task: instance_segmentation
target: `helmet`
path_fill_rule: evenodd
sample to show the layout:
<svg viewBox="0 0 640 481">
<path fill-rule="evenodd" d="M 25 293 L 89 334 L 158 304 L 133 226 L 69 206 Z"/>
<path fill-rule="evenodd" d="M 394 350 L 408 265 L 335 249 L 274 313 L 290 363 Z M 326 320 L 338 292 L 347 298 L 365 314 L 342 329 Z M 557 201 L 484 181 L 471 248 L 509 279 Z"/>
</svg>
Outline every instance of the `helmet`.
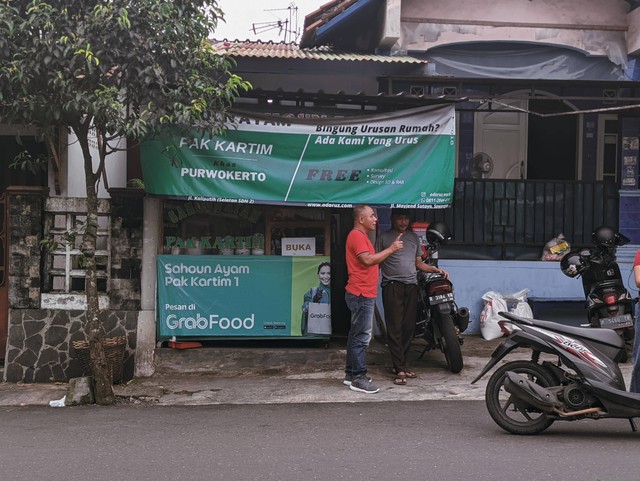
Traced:
<svg viewBox="0 0 640 481">
<path fill-rule="evenodd" d="M 427 243 L 431 252 L 435 252 L 440 246 L 446 243 L 446 241 L 451 240 L 452 236 L 450 231 L 447 225 L 443 222 L 434 222 L 430 223 L 426 232 L 426 237 Z"/>
<path fill-rule="evenodd" d="M 573 250 L 568 253 L 564 255 L 560 262 L 560 266 L 563 273 L 569 277 L 574 278 L 581 274 L 586 268 L 582 255 L 581 256 L 580 251 Z"/>
<path fill-rule="evenodd" d="M 592 242 L 596 245 L 607 247 L 613 247 L 616 243 L 616 239 L 618 234 L 616 230 L 608 226 L 605 225 L 597 227 L 593 232 L 592 235 Z"/>
<path fill-rule="evenodd" d="M 443 222 L 437 221 L 429 224 L 426 234 L 428 240 L 430 236 L 437 238 L 442 242 L 447 240 L 451 240 L 452 236 L 450 231 L 447 225 Z"/>
<path fill-rule="evenodd" d="M 610 248 L 624 245 L 630 242 L 631 240 L 611 227 L 604 225 L 595 229 L 592 234 L 592 240 L 595 245 Z"/>
</svg>

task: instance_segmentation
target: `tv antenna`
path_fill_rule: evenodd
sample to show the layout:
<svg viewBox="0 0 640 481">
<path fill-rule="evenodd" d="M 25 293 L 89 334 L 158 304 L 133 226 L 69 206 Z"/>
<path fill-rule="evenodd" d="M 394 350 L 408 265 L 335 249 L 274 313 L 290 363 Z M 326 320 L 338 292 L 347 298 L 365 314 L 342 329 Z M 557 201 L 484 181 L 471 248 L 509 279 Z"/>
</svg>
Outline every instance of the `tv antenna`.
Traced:
<svg viewBox="0 0 640 481">
<path fill-rule="evenodd" d="M 252 30 L 255 35 L 258 35 L 269 31 L 278 30 L 278 36 L 283 36 L 284 43 L 288 43 L 297 41 L 299 35 L 298 26 L 298 8 L 292 1 L 287 8 L 275 9 L 266 9 L 265 12 L 270 11 L 288 11 L 288 19 L 280 20 L 280 19 L 270 22 L 264 22 L 252 23 Z"/>
</svg>

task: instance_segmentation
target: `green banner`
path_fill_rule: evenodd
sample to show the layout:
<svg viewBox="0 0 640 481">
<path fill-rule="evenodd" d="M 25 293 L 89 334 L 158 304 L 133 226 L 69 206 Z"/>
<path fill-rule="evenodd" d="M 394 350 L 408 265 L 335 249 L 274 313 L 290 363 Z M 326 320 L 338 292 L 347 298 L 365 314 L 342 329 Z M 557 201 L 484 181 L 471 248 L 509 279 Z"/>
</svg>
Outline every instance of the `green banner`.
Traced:
<svg viewBox="0 0 640 481">
<path fill-rule="evenodd" d="M 311 122 L 278 117 L 235 117 L 234 126 L 229 126 L 224 135 L 216 137 L 174 137 L 145 141 L 140 148 L 145 190 L 152 194 L 184 199 L 244 203 L 287 204 L 317 207 L 350 207 L 358 203 L 411 208 L 447 207 L 451 203 L 454 180 L 455 150 L 455 110 L 453 106 L 416 109 L 375 116 L 323 119 L 315 119 Z"/>
<path fill-rule="evenodd" d="M 319 266 L 328 263 L 329 257 L 321 256 L 305 257 L 255 256 L 218 256 L 159 255 L 157 259 L 158 273 L 158 331 L 159 339 L 206 337 L 286 337 L 307 335 L 304 323 L 305 293 L 318 285 Z"/>
</svg>

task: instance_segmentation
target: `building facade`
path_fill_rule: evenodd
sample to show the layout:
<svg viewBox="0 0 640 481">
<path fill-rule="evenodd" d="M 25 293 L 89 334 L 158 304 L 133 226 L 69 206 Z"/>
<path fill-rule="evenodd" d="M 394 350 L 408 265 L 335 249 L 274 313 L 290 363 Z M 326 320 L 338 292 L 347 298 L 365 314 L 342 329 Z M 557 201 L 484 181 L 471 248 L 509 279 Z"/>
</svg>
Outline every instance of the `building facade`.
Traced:
<svg viewBox="0 0 640 481">
<path fill-rule="evenodd" d="M 452 228 L 455 240 L 441 252 L 441 265 L 453 275 L 458 303 L 471 307 L 471 333 L 477 332 L 483 294 L 490 290 L 508 292 L 529 289 L 530 295 L 542 298 L 576 298 L 582 295 L 580 282 L 564 277 L 556 263 L 539 260 L 546 242 L 561 232 L 575 246 L 588 245 L 592 229 L 603 222 L 617 227 L 633 241 L 618 253 L 624 272 L 640 243 L 638 168 L 640 126 L 636 62 L 640 44 L 640 12 L 635 1 L 500 1 L 489 6 L 479 1 L 337 0 L 308 15 L 301 45 L 228 41 L 214 42 L 215 48 L 237 60 L 236 72 L 255 87 L 237 101 L 236 109 L 270 117 L 333 118 L 394 112 L 433 105 L 454 105 L 456 114 L 456 156 L 454 198 L 451 208 L 416 212 L 419 221 L 445 220 Z M 100 290 L 107 335 L 127 335 L 125 378 L 152 374 L 154 353 L 159 341 L 157 301 L 158 255 L 196 255 L 203 245 L 178 245 L 176 239 L 219 237 L 250 237 L 262 233 L 269 236 L 268 247 L 277 253 L 280 229 L 291 229 L 296 237 L 315 237 L 320 253 L 331 257 L 333 289 L 340 292 L 347 280 L 341 243 L 351 225 L 350 209 L 300 211 L 269 206 L 251 212 L 224 204 L 188 204 L 126 188 L 128 181 L 141 175 L 135 153 L 119 161 L 102 186 Z M 4 381 L 63 381 L 82 372 L 71 343 L 81 338 L 83 273 L 73 244 L 53 253 L 42 249 L 42 241 L 66 231 L 83 218 L 83 191 L 75 177 L 77 156 L 70 147 L 62 166 L 49 165 L 46 173 L 23 173 L 7 167 L 0 178 L 2 215 L 0 225 L 0 343 L 5 349 Z M 332 307 L 334 336 L 347 333 L 348 311 L 337 294 Z M 4 166 L 13 158 L 15 126 L 0 126 Z M 301 222 L 295 226 L 281 224 L 291 217 Z M 380 209 L 382 225 L 389 211 Z"/>
</svg>

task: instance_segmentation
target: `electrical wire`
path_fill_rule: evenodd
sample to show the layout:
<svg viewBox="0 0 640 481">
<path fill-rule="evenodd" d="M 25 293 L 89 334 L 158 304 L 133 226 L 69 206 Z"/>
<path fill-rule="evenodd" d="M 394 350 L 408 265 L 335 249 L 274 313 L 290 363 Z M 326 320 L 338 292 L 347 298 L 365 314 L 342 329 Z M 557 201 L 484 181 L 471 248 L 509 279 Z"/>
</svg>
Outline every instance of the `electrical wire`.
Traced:
<svg viewBox="0 0 640 481">
<path fill-rule="evenodd" d="M 570 115 L 575 115 L 589 113 L 599 113 L 640 108 L 640 104 L 635 104 L 623 106 L 607 107 L 592 109 L 577 110 L 573 111 L 553 113 L 544 114 L 527 109 L 515 106 L 493 99 L 486 99 L 482 102 L 490 102 L 512 110 L 534 115 L 545 118 L 546 117 L 552 117 Z"/>
</svg>

